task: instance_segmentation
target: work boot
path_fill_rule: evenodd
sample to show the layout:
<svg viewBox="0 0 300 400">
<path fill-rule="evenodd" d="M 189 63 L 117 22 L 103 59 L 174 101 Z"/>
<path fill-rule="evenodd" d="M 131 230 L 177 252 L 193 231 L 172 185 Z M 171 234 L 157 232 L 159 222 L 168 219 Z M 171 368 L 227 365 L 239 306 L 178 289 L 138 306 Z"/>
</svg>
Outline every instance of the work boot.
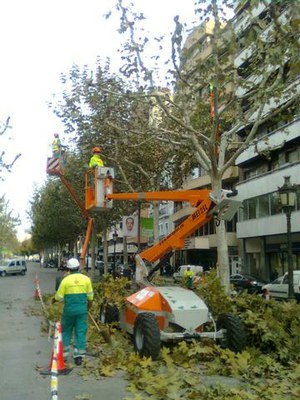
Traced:
<svg viewBox="0 0 300 400">
<path fill-rule="evenodd" d="M 78 358 L 77 356 L 74 360 L 75 364 L 78 366 L 82 364 L 82 358 L 80 355 Z"/>
</svg>

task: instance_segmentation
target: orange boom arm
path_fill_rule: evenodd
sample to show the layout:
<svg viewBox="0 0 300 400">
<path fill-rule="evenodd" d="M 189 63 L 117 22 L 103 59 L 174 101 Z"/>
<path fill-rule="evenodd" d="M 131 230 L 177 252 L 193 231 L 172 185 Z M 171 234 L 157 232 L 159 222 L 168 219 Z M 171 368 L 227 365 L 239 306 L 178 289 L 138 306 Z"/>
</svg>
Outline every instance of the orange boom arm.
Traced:
<svg viewBox="0 0 300 400">
<path fill-rule="evenodd" d="M 157 201 L 161 200 L 170 201 L 184 201 L 189 202 L 195 209 L 191 215 L 179 225 L 176 228 L 176 229 L 158 243 L 140 253 L 141 258 L 152 263 L 158 260 L 173 249 L 181 249 L 184 245 L 184 240 L 200 227 L 209 221 L 213 216 L 208 213 L 214 203 L 212 201 L 208 195 L 212 192 L 209 190 L 191 190 L 183 191 L 162 191 L 158 192 L 128 193 L 122 193 L 110 194 L 106 196 L 108 200 L 134 200 Z"/>
<path fill-rule="evenodd" d="M 184 239 L 189 236 L 200 227 L 209 221 L 213 217 L 207 215 L 212 203 L 208 197 L 206 200 L 203 200 L 193 213 L 185 220 L 172 232 L 158 243 L 150 248 L 145 250 L 140 254 L 141 258 L 149 261 L 150 262 L 155 262 L 169 252 L 174 249 L 179 249 L 183 248 L 184 244 Z"/>
</svg>

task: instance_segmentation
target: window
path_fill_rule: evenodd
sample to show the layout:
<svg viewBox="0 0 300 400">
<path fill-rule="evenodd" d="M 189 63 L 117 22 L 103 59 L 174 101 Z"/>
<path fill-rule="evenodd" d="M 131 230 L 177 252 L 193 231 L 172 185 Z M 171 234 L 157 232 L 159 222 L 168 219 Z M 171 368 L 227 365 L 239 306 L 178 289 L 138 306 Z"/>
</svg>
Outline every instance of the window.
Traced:
<svg viewBox="0 0 300 400">
<path fill-rule="evenodd" d="M 252 219 L 267 217 L 278 214 L 282 213 L 281 205 L 280 204 L 278 191 L 264 195 L 253 198 L 248 199 L 243 202 L 243 210 L 241 214 L 240 222 Z M 294 210 L 300 210 L 300 186 L 297 189 L 297 196 L 296 205 Z"/>
<path fill-rule="evenodd" d="M 201 236 L 205 236 L 213 234 L 215 234 L 216 231 L 215 226 L 215 222 L 214 220 L 210 220 L 208 223 L 201 227 L 195 232 L 195 236 L 197 237 Z"/>
<path fill-rule="evenodd" d="M 281 212 L 280 205 L 279 197 L 278 193 L 275 192 L 270 194 L 270 215 L 275 215 Z"/>
<path fill-rule="evenodd" d="M 266 217 L 270 215 L 269 206 L 269 196 L 262 196 L 258 198 L 258 216 L 259 218 L 264 217 Z"/>
<path fill-rule="evenodd" d="M 225 221 L 226 228 L 226 232 L 236 232 L 237 215 L 238 214 L 236 214 L 233 219 L 229 221 Z"/>
<path fill-rule="evenodd" d="M 285 152 L 285 159 L 286 163 L 292 163 L 300 160 L 300 153 L 299 148 L 295 148 L 297 149 L 292 149 Z"/>
<path fill-rule="evenodd" d="M 257 215 L 256 216 L 257 204 L 257 198 L 253 198 L 248 200 L 249 214 L 249 219 L 256 219 Z"/>
</svg>

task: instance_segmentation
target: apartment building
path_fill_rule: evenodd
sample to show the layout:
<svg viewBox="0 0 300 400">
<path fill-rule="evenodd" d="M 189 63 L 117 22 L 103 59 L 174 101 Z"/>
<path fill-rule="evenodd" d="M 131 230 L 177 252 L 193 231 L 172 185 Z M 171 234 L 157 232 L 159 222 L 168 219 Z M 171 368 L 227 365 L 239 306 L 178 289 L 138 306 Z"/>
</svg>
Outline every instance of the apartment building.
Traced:
<svg viewBox="0 0 300 400">
<path fill-rule="evenodd" d="M 227 236 L 231 273 L 243 271 L 268 279 L 281 274 L 287 270 L 287 253 L 286 216 L 282 211 L 279 203 L 278 188 L 283 185 L 285 176 L 290 176 L 291 182 L 299 187 L 300 175 L 300 118 L 296 103 L 291 102 L 291 96 L 299 96 L 299 77 L 291 82 L 287 80 L 287 87 L 282 99 L 275 104 L 282 109 L 276 113 L 276 119 L 270 111 L 274 106 L 275 101 L 264 110 L 265 115 L 271 114 L 260 127 L 253 144 L 238 157 L 236 166 L 228 170 L 223 180 L 223 188 L 238 188 L 240 198 L 244 200 L 243 207 L 238 218 L 227 225 Z M 271 19 L 265 2 L 257 2 L 257 6 L 249 12 L 250 1 L 244 1 L 237 10 L 231 25 L 239 38 L 240 50 L 234 55 L 234 63 L 238 71 L 252 83 L 261 79 L 251 74 L 251 65 L 255 51 L 255 45 L 248 45 L 244 37 L 254 18 L 259 18 L 266 27 L 260 34 L 264 34 L 270 27 Z M 184 250 L 176 252 L 176 264 L 187 263 L 201 264 L 208 268 L 216 264 L 216 239 L 214 222 L 212 221 L 187 239 Z M 199 26 L 187 39 L 185 52 L 190 58 L 188 62 L 191 73 L 197 70 L 197 63 L 200 63 L 210 55 L 210 35 L 212 24 Z M 298 190 L 297 201 L 292 216 L 292 242 L 294 267 L 300 269 L 299 253 L 300 249 L 300 203 Z M 197 168 L 182 187 L 186 189 L 198 189 L 210 187 L 210 179 L 202 168 Z M 176 225 L 191 212 L 190 205 L 177 204 L 171 221 Z M 288 3 L 284 2 L 277 8 L 280 15 L 279 20 L 285 22 L 289 17 L 287 11 Z M 237 134 L 244 137 L 247 127 L 242 127 Z M 242 98 L 245 90 L 241 88 L 236 90 Z M 242 107 L 247 107 L 246 100 Z M 284 103 L 289 104 L 285 109 Z"/>
<path fill-rule="evenodd" d="M 240 246 L 239 250 L 244 270 L 267 279 L 271 279 L 287 271 L 287 228 L 286 217 L 280 205 L 278 190 L 284 183 L 284 177 L 289 176 L 291 183 L 298 186 L 297 200 L 291 216 L 291 234 L 293 258 L 293 265 L 295 269 L 300 269 L 300 141 L 300 116 L 297 101 L 300 91 L 300 81 L 299 76 L 291 81 L 287 81 L 286 90 L 281 99 L 277 101 L 276 106 L 282 110 L 278 113 L 270 112 L 271 108 L 275 104 L 270 103 L 264 111 L 266 118 L 265 122 L 260 126 L 256 142 L 240 155 L 236 163 L 240 170 L 240 180 L 237 186 L 240 195 L 244 200 L 243 209 L 240 214 L 237 226 L 237 236 Z M 250 15 L 247 11 L 250 2 L 246 1 L 237 11 L 234 23 L 234 28 L 241 38 L 251 25 L 253 18 L 269 22 L 259 34 L 264 35 L 272 23 L 269 15 L 269 11 L 264 2 L 259 2 Z M 235 56 L 235 65 L 240 73 L 253 82 L 258 77 L 251 74 L 251 64 L 255 52 L 255 48 L 241 46 L 240 52 Z M 277 11 L 280 13 L 279 20 L 283 23 L 290 18 L 288 2 L 282 2 Z M 238 134 L 243 135 L 243 127 Z M 295 102 L 290 101 L 295 97 Z M 286 66 L 288 70 L 288 59 Z"/>
<path fill-rule="evenodd" d="M 197 87 L 198 93 L 202 96 L 208 96 L 207 91 L 209 84 L 208 80 L 205 86 L 200 85 L 197 77 L 199 66 L 204 63 L 212 54 L 211 36 L 214 26 L 214 22 L 208 21 L 200 26 L 191 33 L 185 42 L 181 65 L 181 67 L 186 77 L 192 82 L 193 88 Z M 175 252 L 175 265 L 190 264 L 201 265 L 206 270 L 216 266 L 217 260 L 217 249 L 216 222 L 213 220 L 193 233 L 190 237 L 186 238 L 184 248 Z M 238 242 L 236 236 L 236 218 L 232 221 L 226 223 L 226 227 L 230 269 L 232 273 L 239 272 L 239 267 Z M 211 188 L 211 180 L 207 173 L 201 166 L 194 168 L 181 187 L 185 190 L 202 189 Z M 172 223 L 176 226 L 191 214 L 193 210 L 190 204 L 186 203 L 176 203 L 174 213 L 171 218 Z M 234 188 L 238 180 L 238 167 L 233 166 L 228 169 L 223 177 L 223 188 L 230 189 Z M 188 86 L 179 90 L 186 91 L 185 95 L 189 96 L 189 88 Z"/>
</svg>

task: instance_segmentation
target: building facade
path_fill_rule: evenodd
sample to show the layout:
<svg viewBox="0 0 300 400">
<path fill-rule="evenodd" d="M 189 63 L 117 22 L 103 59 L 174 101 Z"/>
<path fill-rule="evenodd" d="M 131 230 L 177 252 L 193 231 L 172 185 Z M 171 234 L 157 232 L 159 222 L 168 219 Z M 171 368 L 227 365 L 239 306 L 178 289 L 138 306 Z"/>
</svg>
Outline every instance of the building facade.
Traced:
<svg viewBox="0 0 300 400">
<path fill-rule="evenodd" d="M 286 79 L 286 88 L 280 99 L 276 100 L 276 107 L 281 112 L 274 112 L 274 102 L 270 102 L 268 106 L 264 109 L 265 121 L 259 128 L 256 141 L 239 156 L 236 163 L 240 170 L 240 178 L 237 186 L 240 197 L 244 199 L 237 226 L 237 237 L 239 241 L 239 252 L 241 257 L 243 269 L 248 272 L 266 279 L 271 280 L 287 271 L 288 266 L 287 257 L 287 228 L 286 217 L 282 210 L 279 200 L 278 188 L 284 184 L 284 177 L 290 176 L 290 182 L 298 187 L 297 200 L 291 216 L 291 220 L 293 264 L 294 269 L 300 269 L 300 137 L 300 118 L 298 101 L 300 90 L 300 81 L 299 76 L 292 80 Z M 259 2 L 250 15 L 248 11 L 249 2 L 245 1 L 237 11 L 233 25 L 241 40 L 255 19 L 265 23 L 265 28 L 260 31 L 261 36 L 266 36 L 273 24 L 268 8 L 264 2 Z M 251 73 L 251 64 L 255 58 L 255 49 L 251 46 L 241 46 L 235 58 L 235 65 L 240 74 L 250 82 L 254 82 L 258 75 Z M 292 18 L 288 2 L 283 2 L 278 8 L 278 20 L 284 24 Z M 289 61 L 287 58 L 284 69 L 289 70 Z M 243 128 L 238 134 L 244 135 Z"/>
<path fill-rule="evenodd" d="M 287 233 L 286 217 L 280 206 L 278 188 L 283 185 L 285 176 L 290 176 L 291 183 L 298 187 L 296 204 L 292 213 L 292 243 L 294 268 L 300 268 L 300 206 L 299 201 L 300 173 L 300 123 L 299 104 L 300 81 L 298 76 L 292 80 L 286 79 L 286 88 L 281 99 L 271 100 L 264 110 L 265 120 L 260 126 L 256 135 L 256 140 L 237 158 L 236 167 L 231 168 L 223 178 L 223 188 L 230 189 L 236 187 L 239 192 L 239 198 L 243 200 L 243 206 L 237 219 L 227 224 L 227 238 L 229 249 L 230 273 L 243 271 L 269 280 L 287 271 Z M 250 10 L 250 1 L 243 1 L 240 5 L 232 22 L 232 26 L 238 39 L 239 47 L 233 61 L 238 74 L 249 83 L 249 88 L 255 81 L 259 82 L 261 78 L 251 72 L 254 61 L 255 47 L 244 39 L 253 23 L 261 20 L 260 35 L 266 35 L 272 23 L 268 8 L 268 2 L 257 2 L 257 6 Z M 216 264 L 217 254 L 214 222 L 212 221 L 187 239 L 184 250 L 176 252 L 176 264 L 190 263 L 203 265 L 207 269 Z M 210 56 L 210 34 L 212 25 L 200 27 L 190 35 L 186 43 L 190 71 L 196 71 L 196 65 Z M 210 187 L 210 181 L 204 170 L 198 167 L 183 186 L 183 189 L 198 189 Z M 177 204 L 172 220 L 176 226 L 183 218 L 190 214 L 191 208 L 182 204 Z M 276 9 L 279 15 L 278 20 L 285 24 L 291 16 L 286 1 Z M 237 140 L 246 135 L 249 125 L 238 130 Z M 245 89 L 237 88 L 236 92 L 242 99 L 245 94 Z M 247 112 L 247 101 L 243 102 L 243 111 Z M 288 59 L 284 68 L 288 74 L 289 66 Z"/>
</svg>

